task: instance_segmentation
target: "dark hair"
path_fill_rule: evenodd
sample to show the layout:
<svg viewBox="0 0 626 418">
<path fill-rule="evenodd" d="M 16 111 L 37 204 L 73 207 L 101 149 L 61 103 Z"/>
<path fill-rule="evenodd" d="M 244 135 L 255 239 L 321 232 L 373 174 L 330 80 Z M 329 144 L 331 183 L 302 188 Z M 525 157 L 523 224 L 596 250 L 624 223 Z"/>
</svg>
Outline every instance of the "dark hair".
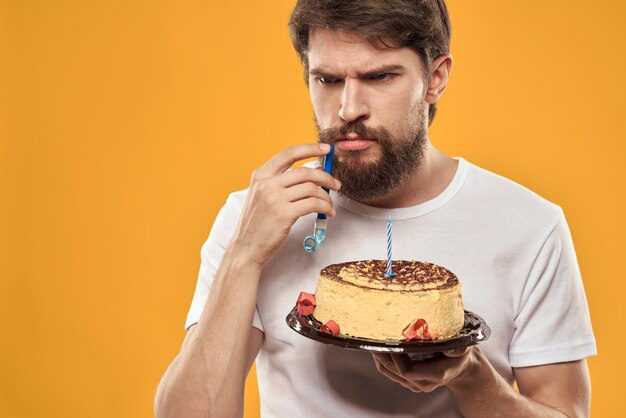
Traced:
<svg viewBox="0 0 626 418">
<path fill-rule="evenodd" d="M 298 0 L 289 20 L 289 29 L 292 42 L 304 66 L 305 80 L 308 84 L 308 46 L 310 30 L 314 28 L 339 29 L 355 33 L 378 48 L 395 47 L 410 47 L 419 54 L 425 76 L 428 82 L 430 66 L 436 57 L 449 52 L 451 29 L 445 0 Z M 436 112 L 436 104 L 429 104 L 429 126 L 432 122 Z"/>
</svg>

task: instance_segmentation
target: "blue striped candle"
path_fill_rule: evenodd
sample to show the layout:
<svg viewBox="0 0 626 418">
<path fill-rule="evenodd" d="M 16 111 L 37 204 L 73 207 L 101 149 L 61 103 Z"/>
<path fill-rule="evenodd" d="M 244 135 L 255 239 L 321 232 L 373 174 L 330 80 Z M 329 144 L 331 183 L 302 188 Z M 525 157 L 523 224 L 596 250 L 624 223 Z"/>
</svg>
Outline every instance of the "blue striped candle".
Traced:
<svg viewBox="0 0 626 418">
<path fill-rule="evenodd" d="M 386 277 L 392 277 L 395 275 L 392 271 L 392 221 L 391 216 L 389 216 L 387 226 L 387 270 L 385 274 Z"/>
</svg>

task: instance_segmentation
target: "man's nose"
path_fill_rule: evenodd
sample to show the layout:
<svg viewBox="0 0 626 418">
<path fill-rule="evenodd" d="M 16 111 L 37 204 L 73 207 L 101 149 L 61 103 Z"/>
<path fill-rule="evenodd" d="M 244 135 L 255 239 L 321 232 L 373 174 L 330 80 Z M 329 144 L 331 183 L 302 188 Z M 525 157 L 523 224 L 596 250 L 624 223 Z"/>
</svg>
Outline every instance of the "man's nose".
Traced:
<svg viewBox="0 0 626 418">
<path fill-rule="evenodd" d="M 369 116 L 369 107 L 366 102 L 363 87 L 359 85 L 359 80 L 345 79 L 341 99 L 341 106 L 339 112 L 339 117 L 346 123 L 352 122 L 362 118 L 366 120 Z"/>
</svg>

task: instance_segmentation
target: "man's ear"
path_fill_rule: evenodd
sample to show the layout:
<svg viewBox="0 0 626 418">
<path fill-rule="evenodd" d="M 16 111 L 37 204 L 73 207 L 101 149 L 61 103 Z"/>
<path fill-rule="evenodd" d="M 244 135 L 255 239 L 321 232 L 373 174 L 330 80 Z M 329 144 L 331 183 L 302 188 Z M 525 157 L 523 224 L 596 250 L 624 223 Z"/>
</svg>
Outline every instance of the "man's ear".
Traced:
<svg viewBox="0 0 626 418">
<path fill-rule="evenodd" d="M 430 104 L 436 103 L 441 96 L 446 87 L 452 71 L 453 63 L 453 59 L 451 53 L 447 53 L 439 56 L 434 60 L 431 66 L 430 80 L 425 99 L 426 102 Z"/>
</svg>

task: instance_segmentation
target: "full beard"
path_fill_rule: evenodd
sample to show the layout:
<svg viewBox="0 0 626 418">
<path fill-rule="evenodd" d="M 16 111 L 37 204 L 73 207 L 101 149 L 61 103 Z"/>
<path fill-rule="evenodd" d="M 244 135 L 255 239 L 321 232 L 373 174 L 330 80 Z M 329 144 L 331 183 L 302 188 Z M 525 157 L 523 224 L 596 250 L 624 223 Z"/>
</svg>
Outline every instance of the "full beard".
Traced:
<svg viewBox="0 0 626 418">
<path fill-rule="evenodd" d="M 366 127 L 360 119 L 337 128 L 330 128 L 323 130 L 318 129 L 319 142 L 334 145 L 337 140 L 344 137 L 352 131 L 361 137 L 377 140 L 383 154 L 374 161 L 367 161 L 363 154 L 368 151 L 348 151 L 342 154 L 341 162 L 336 156 L 333 163 L 333 176 L 343 183 L 338 193 L 353 200 L 365 202 L 375 199 L 388 197 L 398 187 L 405 183 L 411 175 L 421 164 L 427 140 L 427 128 L 425 114 L 418 111 L 418 122 L 408 129 L 408 133 L 401 137 L 394 137 L 385 127 L 371 128 Z"/>
</svg>

